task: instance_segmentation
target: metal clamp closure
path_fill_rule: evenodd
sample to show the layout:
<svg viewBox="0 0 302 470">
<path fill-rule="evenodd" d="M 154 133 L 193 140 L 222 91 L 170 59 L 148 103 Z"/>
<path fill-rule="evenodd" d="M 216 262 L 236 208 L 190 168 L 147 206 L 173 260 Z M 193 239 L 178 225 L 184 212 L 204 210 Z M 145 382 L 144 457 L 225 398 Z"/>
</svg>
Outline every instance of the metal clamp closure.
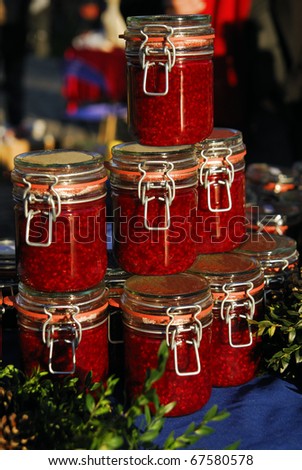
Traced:
<svg viewBox="0 0 302 470">
<path fill-rule="evenodd" d="M 188 306 L 169 307 L 166 311 L 167 314 L 171 319 L 167 325 L 166 330 L 166 343 L 174 353 L 174 361 L 176 374 L 180 376 L 188 376 L 200 374 L 201 368 L 200 359 L 198 351 L 202 337 L 202 325 L 197 316 L 201 311 L 201 307 L 197 305 L 190 305 Z M 177 334 L 191 332 L 192 339 L 186 339 L 185 343 L 193 346 L 196 359 L 196 369 L 192 371 L 180 371 L 178 363 L 178 345 L 182 343 L 182 341 L 177 341 Z M 182 325 L 175 325 L 174 323 L 175 317 L 183 312 L 194 309 L 196 311 L 193 315 L 193 322 L 189 326 L 185 327 Z M 173 329 L 170 327 L 174 326 Z"/>
<path fill-rule="evenodd" d="M 43 342 L 49 349 L 49 371 L 53 374 L 74 374 L 76 367 L 76 356 L 75 352 L 82 338 L 82 328 L 80 322 L 75 317 L 80 311 L 79 307 L 67 305 L 68 306 L 45 306 L 44 309 L 45 314 L 48 315 L 48 319 L 44 322 L 42 330 L 42 338 Z M 62 343 L 71 345 L 72 365 L 71 370 L 55 370 L 53 366 L 54 351 L 56 343 Z M 70 321 L 66 323 L 51 323 L 53 313 L 49 309 L 57 311 L 59 309 L 69 310 L 70 317 Z"/>
<path fill-rule="evenodd" d="M 24 213 L 26 220 L 27 218 L 26 227 L 26 237 L 25 235 L 26 243 L 30 246 L 48 247 L 52 242 L 52 225 L 61 212 L 61 201 L 60 196 L 54 187 L 58 182 L 58 177 L 54 175 L 38 174 L 29 174 L 23 178 L 23 182 L 27 185 L 23 195 Z M 31 221 L 34 217 L 36 215 L 41 213 L 49 218 L 48 231 L 48 237 L 46 242 L 36 242 L 30 241 L 30 229 Z M 49 183 L 49 191 L 46 192 L 40 197 L 31 192 L 32 186 L 31 182 L 26 179 L 32 177 L 39 177 L 48 178 L 54 181 Z M 39 209 L 35 210 L 29 207 L 37 203 L 37 204 L 49 205 L 49 210 L 43 210 Z"/>
<path fill-rule="evenodd" d="M 232 199 L 230 189 L 232 184 L 234 180 L 234 165 L 229 159 L 232 153 L 230 149 L 221 148 L 220 150 L 228 150 L 230 154 L 223 158 L 224 165 L 219 167 L 206 167 L 209 162 L 210 157 L 205 155 L 205 150 L 201 151 L 201 156 L 205 159 L 200 168 L 200 183 L 207 191 L 207 197 L 208 207 L 211 212 L 225 212 L 231 210 L 232 206 Z M 227 197 L 227 207 L 213 207 L 211 200 L 211 186 L 214 186 L 214 200 L 216 201 L 216 205 L 219 206 L 220 202 L 220 187 L 225 185 Z M 220 179 L 214 178 L 212 180 L 212 176 L 217 177 L 217 175 L 221 175 Z"/>
<path fill-rule="evenodd" d="M 284 226 L 286 226 L 286 216 L 280 215 L 282 214 L 270 215 L 267 214 L 262 216 L 261 220 L 258 220 L 257 223 L 258 231 L 261 232 L 265 231 L 266 229 L 269 225 L 273 226 L 275 230 L 277 235 L 283 235 L 284 233 Z"/>
<path fill-rule="evenodd" d="M 173 163 L 169 162 L 155 161 L 148 161 L 139 164 L 139 169 L 142 175 L 138 183 L 138 197 L 144 206 L 144 225 L 147 230 L 167 230 L 170 226 L 170 206 L 175 197 L 175 182 L 170 173 L 174 167 Z M 161 201 L 165 201 L 165 218 L 166 222 L 164 226 L 151 227 L 148 223 L 148 203 L 156 198 Z M 162 181 L 153 182 L 151 181 L 143 182 L 147 176 L 146 170 L 144 170 L 143 165 L 159 165 L 163 165 Z M 147 196 L 146 192 L 150 190 L 160 190 L 160 192 L 165 194 L 162 196 Z"/>
<path fill-rule="evenodd" d="M 262 262 L 262 266 L 264 269 L 271 268 L 280 268 L 280 271 L 284 271 L 288 268 L 289 264 L 289 263 L 288 259 L 270 259 Z"/>
<path fill-rule="evenodd" d="M 172 42 L 170 38 L 174 33 L 174 28 L 166 25 L 147 24 L 140 32 L 145 38 L 140 46 L 139 55 L 140 60 L 142 67 L 144 71 L 143 84 L 143 90 L 146 95 L 153 96 L 164 96 L 168 93 L 169 89 L 169 75 L 168 75 L 175 63 L 176 55 L 175 45 Z M 162 92 L 151 92 L 147 90 L 147 77 L 149 68 L 156 65 L 158 65 L 165 68 L 165 90 Z M 158 34 L 158 28 L 163 28 L 164 41 L 168 43 L 168 45 L 166 45 L 161 49 L 156 49 L 151 47 L 147 45 L 149 38 L 147 31 L 148 29 L 152 34 L 152 27 Z M 159 61 L 158 62 L 146 60 L 146 57 L 152 55 L 159 55 L 164 56 L 168 59 L 165 62 Z"/>
<path fill-rule="evenodd" d="M 223 291 L 226 295 L 221 304 L 220 313 L 221 318 L 226 321 L 228 328 L 229 343 L 232 347 L 237 348 L 246 347 L 251 345 L 253 341 L 251 327 L 248 321 L 252 319 L 254 315 L 255 311 L 255 300 L 251 293 L 254 287 L 252 282 L 248 281 L 243 283 L 231 283 L 223 285 Z M 237 318 L 242 318 L 246 319 L 246 323 L 247 327 L 249 340 L 245 343 L 233 343 L 232 326 L 232 322 Z M 236 294 L 242 295 L 243 291 L 245 293 L 244 297 L 243 302 L 239 304 L 237 300 L 230 298 Z M 234 308 L 239 306 L 245 308 L 244 312 L 239 314 L 239 315 L 234 312 Z M 239 287 L 245 289 L 235 293 L 233 289 Z M 226 314 L 223 314 L 225 310 Z"/>
</svg>

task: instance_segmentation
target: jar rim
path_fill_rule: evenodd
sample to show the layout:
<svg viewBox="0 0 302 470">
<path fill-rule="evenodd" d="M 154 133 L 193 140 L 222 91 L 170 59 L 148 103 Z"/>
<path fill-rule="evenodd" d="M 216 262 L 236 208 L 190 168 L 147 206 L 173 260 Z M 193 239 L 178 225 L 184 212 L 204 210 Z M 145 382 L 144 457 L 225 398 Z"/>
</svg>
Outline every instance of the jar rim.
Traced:
<svg viewBox="0 0 302 470">
<path fill-rule="evenodd" d="M 264 258 L 268 258 L 282 261 L 283 260 L 293 256 L 297 256 L 297 242 L 293 239 L 285 235 L 281 235 L 265 232 L 252 232 L 248 234 L 248 238 L 238 247 L 234 251 L 238 253 L 242 253 L 246 255 L 253 256 L 259 259 Z"/>
<path fill-rule="evenodd" d="M 204 254 L 198 255 L 195 261 L 189 269 L 188 272 L 195 274 L 201 275 L 209 279 L 215 278 L 223 280 L 228 276 L 234 280 L 241 280 L 242 276 L 257 277 L 261 271 L 260 263 L 255 258 L 239 253 L 234 252 L 228 252 Z"/>
<path fill-rule="evenodd" d="M 112 158 L 108 161 L 106 165 L 110 171 L 125 177 L 131 175 L 139 177 L 143 175 L 146 170 L 148 174 L 144 175 L 144 178 L 157 178 L 165 172 L 175 179 L 182 179 L 187 178 L 190 173 L 195 174 L 197 179 L 197 171 L 199 163 L 194 145 L 172 146 L 162 147 L 142 145 L 136 142 L 129 142 L 116 145 L 112 149 Z"/>
<path fill-rule="evenodd" d="M 131 164 L 131 160 L 129 160 L 129 156 L 135 158 L 139 161 L 143 161 L 147 158 L 158 157 L 159 155 L 163 158 L 173 158 L 178 160 L 181 162 L 187 159 L 188 154 L 196 154 L 195 145 L 164 146 L 157 146 L 143 145 L 136 141 L 130 141 L 114 145 L 111 150 L 112 155 L 121 159 L 125 158 L 125 163 Z"/>
<path fill-rule="evenodd" d="M 127 323 L 136 322 L 147 325 L 151 325 L 161 327 L 167 325 L 183 325 L 199 319 L 208 319 L 212 314 L 213 302 L 212 295 L 209 283 L 206 278 L 188 273 L 179 273 L 166 276 L 143 276 L 135 275 L 129 278 L 125 283 L 122 295 L 120 299 L 120 303 L 123 313 L 123 321 Z"/>
<path fill-rule="evenodd" d="M 242 159 L 246 153 L 246 147 L 243 140 L 242 132 L 236 129 L 220 127 L 214 127 L 211 134 L 205 139 L 202 142 L 198 142 L 196 145 L 197 150 L 201 153 L 201 156 L 207 157 L 210 161 L 212 158 L 223 157 L 227 156 L 231 157 L 236 155 L 238 158 Z"/>
<path fill-rule="evenodd" d="M 37 291 L 21 282 L 18 285 L 17 304 L 19 299 L 30 308 L 34 308 L 38 310 L 45 306 L 68 305 L 72 306 L 74 304 L 85 309 L 94 302 L 99 299 L 107 301 L 107 293 L 108 291 L 103 280 L 99 284 L 86 290 L 81 291 L 45 292 Z"/>
<path fill-rule="evenodd" d="M 148 24 L 156 25 L 156 22 L 160 22 L 160 24 L 166 24 L 180 30 L 180 32 L 188 26 L 188 22 L 191 27 L 211 27 L 211 23 L 212 17 L 208 14 L 198 14 L 178 15 L 174 15 L 161 14 L 157 15 L 136 15 L 127 17 L 126 21 L 126 25 L 128 29 L 140 29 L 143 25 Z"/>
<path fill-rule="evenodd" d="M 103 162 L 103 156 L 95 152 L 91 152 L 79 150 L 65 149 L 48 149 L 50 150 L 24 152 L 16 156 L 14 160 L 16 167 L 26 169 L 32 167 L 38 168 L 42 171 L 47 170 L 51 168 L 68 170 L 72 168 L 76 168 L 82 166 L 90 166 Z"/>
<path fill-rule="evenodd" d="M 133 296 L 140 296 L 147 300 L 156 299 L 156 303 L 172 300 L 170 299 L 189 298 L 198 295 L 209 293 L 209 282 L 204 278 L 187 273 L 179 273 L 166 276 L 145 276 L 133 275 L 125 281 L 124 289 L 125 295 L 129 294 Z"/>
</svg>

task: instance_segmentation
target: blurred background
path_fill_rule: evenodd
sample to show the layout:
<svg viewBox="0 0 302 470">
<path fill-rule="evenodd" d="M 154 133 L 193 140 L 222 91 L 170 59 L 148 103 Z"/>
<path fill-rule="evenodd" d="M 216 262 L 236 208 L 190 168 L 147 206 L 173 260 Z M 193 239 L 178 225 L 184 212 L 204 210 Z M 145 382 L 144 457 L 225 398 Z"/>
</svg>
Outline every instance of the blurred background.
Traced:
<svg viewBox="0 0 302 470">
<path fill-rule="evenodd" d="M 110 149 L 116 142 L 131 140 L 126 121 L 126 65 L 124 53 L 124 41 L 118 37 L 125 29 L 126 16 L 152 14 L 184 14 L 193 13 L 210 14 L 216 35 L 214 57 L 214 114 L 216 127 L 228 127 L 241 130 L 247 149 L 247 202 L 266 204 L 265 210 L 280 218 L 280 212 L 275 205 L 289 188 L 293 189 L 281 217 L 293 200 L 300 207 L 300 191 L 302 167 L 302 148 L 300 141 L 302 122 L 302 0 L 154 0 L 148 3 L 137 0 L 0 0 L 0 164 L 1 168 L 0 205 L 0 239 L 13 235 L 11 192 L 10 175 L 14 156 L 23 151 L 47 148 L 74 148 L 97 151 L 110 159 Z M 268 194 L 262 187 L 272 180 L 274 189 Z"/>
</svg>

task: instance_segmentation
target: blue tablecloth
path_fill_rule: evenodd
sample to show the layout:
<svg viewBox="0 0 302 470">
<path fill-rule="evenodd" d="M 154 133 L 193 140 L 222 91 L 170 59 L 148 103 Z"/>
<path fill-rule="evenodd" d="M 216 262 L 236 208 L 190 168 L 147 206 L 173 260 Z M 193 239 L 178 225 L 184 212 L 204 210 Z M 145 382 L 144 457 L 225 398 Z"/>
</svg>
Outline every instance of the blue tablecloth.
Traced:
<svg viewBox="0 0 302 470">
<path fill-rule="evenodd" d="M 214 388 L 209 402 L 198 412 L 182 417 L 166 419 L 165 425 L 160 437 L 160 442 L 164 441 L 173 429 L 176 436 L 180 435 L 192 421 L 200 423 L 206 411 L 214 405 L 218 405 L 219 410 L 227 409 L 231 416 L 220 422 L 212 422 L 208 424 L 216 431 L 210 435 L 202 438 L 188 449 L 222 450 L 235 441 L 241 441 L 238 449 L 247 450 L 302 450 L 302 393 L 293 385 L 280 379 L 266 375 L 257 378 L 242 386 L 226 388 Z"/>
<path fill-rule="evenodd" d="M 171 418 L 166 418 L 164 428 L 158 441 L 161 445 L 172 430 L 176 436 L 181 435 L 191 422 L 200 423 L 204 415 L 213 405 L 217 405 L 220 411 L 224 409 L 230 413 L 229 417 L 219 422 L 210 422 L 209 426 L 215 430 L 211 435 L 202 438 L 188 449 L 222 450 L 236 441 L 241 441 L 238 449 L 247 450 L 302 450 L 302 391 L 292 384 L 270 375 L 263 375 L 241 386 L 226 388 L 213 388 L 209 402 L 198 412 L 183 417 Z M 4 335 L 4 349 L 7 353 L 4 362 L 13 363 L 20 368 L 20 354 L 15 337 L 17 331 L 11 330 Z M 14 343 L 15 347 L 11 347 Z"/>
</svg>

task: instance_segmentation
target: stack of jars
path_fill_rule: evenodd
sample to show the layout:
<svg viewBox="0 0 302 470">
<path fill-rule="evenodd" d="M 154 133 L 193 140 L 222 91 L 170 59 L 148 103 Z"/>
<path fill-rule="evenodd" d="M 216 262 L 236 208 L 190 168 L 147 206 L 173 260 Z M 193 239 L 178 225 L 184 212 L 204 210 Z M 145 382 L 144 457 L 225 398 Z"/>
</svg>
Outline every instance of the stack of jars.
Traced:
<svg viewBox="0 0 302 470">
<path fill-rule="evenodd" d="M 156 366 L 159 346 L 164 339 L 169 349 L 168 363 L 163 377 L 156 386 L 161 403 L 178 402 L 170 415 L 191 413 L 202 407 L 209 399 L 212 386 L 238 385 L 254 377 L 259 361 L 259 340 L 255 338 L 249 320 L 261 317 L 264 281 L 263 273 L 259 261 L 232 251 L 243 242 L 246 232 L 245 201 L 245 147 L 240 130 L 213 128 L 213 67 L 212 62 L 214 33 L 207 15 L 165 16 L 129 17 L 124 37 L 126 44 L 128 95 L 128 119 L 131 132 L 136 140 L 113 147 L 111 160 L 109 164 L 114 226 L 113 251 L 119 267 L 132 275 L 124 283 L 120 301 L 124 328 L 125 380 L 126 389 L 130 397 L 136 396 L 142 389 L 147 370 Z"/>
<path fill-rule="evenodd" d="M 82 378 L 91 370 L 95 380 L 104 379 L 108 372 L 108 343 L 120 347 L 123 341 L 123 351 L 112 355 L 111 372 L 123 370 L 127 395 L 130 400 L 141 392 L 149 369 L 157 367 L 161 343 L 167 343 L 168 357 L 164 373 L 155 386 L 162 405 L 176 400 L 176 406 L 169 412 L 170 416 L 184 415 L 198 410 L 209 400 L 213 386 L 230 386 L 243 384 L 255 376 L 260 358 L 261 344 L 250 321 L 261 319 L 265 283 L 263 266 L 258 257 L 239 250 L 246 238 L 245 187 L 245 147 L 240 130 L 213 127 L 213 66 L 212 61 L 214 33 L 208 15 L 129 17 L 124 37 L 126 42 L 129 126 L 135 140 L 112 147 L 112 158 L 108 163 L 114 226 L 113 251 L 119 272 L 107 269 L 106 218 L 105 210 L 106 172 L 100 156 L 84 152 L 57 150 L 17 155 L 12 176 L 16 206 L 17 271 L 20 280 L 16 303 L 24 364 L 27 372 L 38 366 L 58 375 L 75 374 Z M 114 333 L 119 306 L 123 335 Z M 112 327 L 108 333 L 108 311 Z M 294 258 L 289 255 L 289 265 Z"/>
<path fill-rule="evenodd" d="M 107 301 L 106 289 L 103 281 L 107 266 L 105 200 L 107 175 L 100 156 L 88 153 L 69 150 L 52 150 L 26 153 L 15 157 L 15 165 L 12 175 L 16 220 L 16 250 L 18 283 L 18 292 L 15 298 L 20 335 L 20 341 L 24 370 L 30 374 L 36 367 L 59 376 L 74 375 L 84 381 L 88 372 L 92 371 L 92 380 L 104 380 L 108 373 Z"/>
</svg>

